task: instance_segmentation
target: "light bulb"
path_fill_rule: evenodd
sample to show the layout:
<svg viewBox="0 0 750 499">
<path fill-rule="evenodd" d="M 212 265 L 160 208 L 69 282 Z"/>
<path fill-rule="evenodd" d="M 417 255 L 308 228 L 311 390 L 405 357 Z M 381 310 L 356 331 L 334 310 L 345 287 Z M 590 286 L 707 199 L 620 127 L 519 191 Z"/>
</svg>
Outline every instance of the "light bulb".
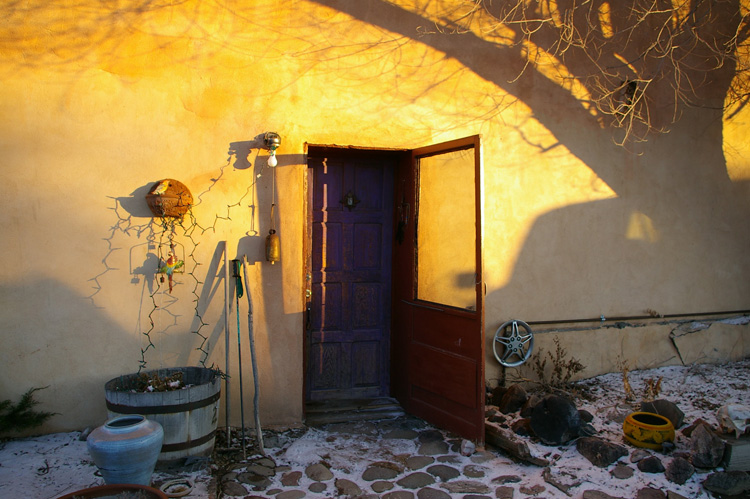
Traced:
<svg viewBox="0 0 750 499">
<path fill-rule="evenodd" d="M 277 160 L 275 153 L 272 153 L 269 157 L 267 163 L 269 167 L 276 167 L 278 163 Z"/>
</svg>

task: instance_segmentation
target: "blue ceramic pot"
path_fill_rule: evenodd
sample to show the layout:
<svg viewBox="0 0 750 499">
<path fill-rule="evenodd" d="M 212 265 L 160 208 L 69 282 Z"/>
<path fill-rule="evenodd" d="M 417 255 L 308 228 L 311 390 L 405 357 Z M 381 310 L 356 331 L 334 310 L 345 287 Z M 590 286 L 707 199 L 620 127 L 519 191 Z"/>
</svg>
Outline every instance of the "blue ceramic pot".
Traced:
<svg viewBox="0 0 750 499">
<path fill-rule="evenodd" d="M 143 415 L 127 415 L 111 419 L 90 433 L 87 439 L 87 445 L 89 452 L 107 484 L 129 484 L 150 485 L 152 474 L 163 443 L 164 433 L 160 423 L 148 420 Z"/>
</svg>

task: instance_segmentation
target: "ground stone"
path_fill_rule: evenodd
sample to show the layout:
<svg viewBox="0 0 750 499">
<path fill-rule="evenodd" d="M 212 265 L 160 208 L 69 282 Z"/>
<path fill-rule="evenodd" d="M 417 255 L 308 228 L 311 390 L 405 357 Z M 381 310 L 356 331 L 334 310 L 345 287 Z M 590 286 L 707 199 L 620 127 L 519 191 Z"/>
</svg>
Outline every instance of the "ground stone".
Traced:
<svg viewBox="0 0 750 499">
<path fill-rule="evenodd" d="M 382 493 L 386 491 L 390 490 L 394 487 L 393 483 L 386 481 L 381 480 L 373 483 L 371 485 L 372 490 L 377 493 Z"/>
<path fill-rule="evenodd" d="M 493 484 L 494 483 L 502 484 L 511 483 L 517 483 L 522 481 L 522 478 L 516 475 L 503 475 L 492 479 Z"/>
<path fill-rule="evenodd" d="M 501 486 L 496 489 L 495 494 L 496 498 L 501 499 L 513 499 L 514 495 L 514 491 L 513 487 L 507 486 Z"/>
<path fill-rule="evenodd" d="M 637 491 L 636 499 L 665 499 L 666 495 L 665 493 L 658 489 L 648 488 L 644 488 Z"/>
<path fill-rule="evenodd" d="M 417 499 L 451 499 L 451 495 L 443 491 L 434 488 L 426 487 L 427 488 L 420 489 L 417 493 Z"/>
<path fill-rule="evenodd" d="M 594 465 L 603 468 L 608 466 L 622 457 L 628 455 L 627 449 L 623 446 L 610 442 L 604 440 L 597 437 L 582 437 L 576 443 L 576 447 L 579 453 L 585 457 Z"/>
<path fill-rule="evenodd" d="M 246 472 L 253 473 L 261 476 L 270 477 L 275 475 L 275 471 L 271 468 L 263 465 L 258 464 L 254 464 L 247 467 Z"/>
<path fill-rule="evenodd" d="M 308 488 L 311 492 L 316 493 L 320 493 L 324 492 L 327 488 L 327 484 L 320 482 L 316 482 L 311 484 Z"/>
<path fill-rule="evenodd" d="M 531 486 L 521 486 L 519 490 L 524 494 L 533 496 L 538 495 L 545 491 L 546 489 L 545 487 L 539 484 Z"/>
<path fill-rule="evenodd" d="M 441 488 L 447 489 L 450 493 L 458 494 L 456 493 L 467 494 L 473 493 L 478 494 L 485 494 L 490 491 L 489 487 L 480 482 L 464 480 L 460 480 L 441 484 Z"/>
<path fill-rule="evenodd" d="M 435 441 L 430 441 L 422 443 L 419 448 L 418 453 L 422 455 L 426 455 L 430 456 L 435 455 L 442 455 L 447 453 L 449 449 L 447 443 L 443 440 L 439 440 Z"/>
<path fill-rule="evenodd" d="M 413 470 L 417 470 L 434 463 L 435 459 L 429 456 L 410 456 L 406 461 L 406 468 Z"/>
<path fill-rule="evenodd" d="M 437 478 L 442 482 L 446 482 L 459 476 L 460 476 L 460 471 L 450 466 L 444 465 L 434 465 L 429 467 L 426 471 Z"/>
<path fill-rule="evenodd" d="M 630 456 L 630 462 L 632 463 L 636 463 L 648 457 L 650 457 L 651 454 L 647 451 L 643 449 L 636 449 Z"/>
<path fill-rule="evenodd" d="M 400 471 L 392 466 L 386 466 L 381 462 L 369 466 L 365 471 L 362 476 L 365 481 L 386 480 L 392 479 L 399 475 Z"/>
<path fill-rule="evenodd" d="M 248 491 L 244 486 L 237 482 L 231 481 L 227 481 L 222 487 L 223 494 L 229 496 L 239 496 L 243 497 L 247 495 Z"/>
<path fill-rule="evenodd" d="M 665 471 L 665 468 L 662 463 L 660 459 L 654 456 L 651 456 L 638 462 L 637 466 L 640 471 L 646 473 L 661 473 Z"/>
<path fill-rule="evenodd" d="M 452 455 L 446 455 L 442 456 L 439 456 L 436 460 L 440 462 L 443 463 L 458 464 L 461 460 L 458 456 Z"/>
<path fill-rule="evenodd" d="M 476 450 L 476 446 L 473 442 L 464 439 L 461 443 L 460 449 L 460 453 L 465 456 L 471 456 Z"/>
<path fill-rule="evenodd" d="M 618 479 L 623 480 L 631 478 L 634 474 L 634 470 L 630 467 L 623 464 L 619 463 L 611 470 L 610 474 L 614 477 Z"/>
<path fill-rule="evenodd" d="M 667 499 L 688 499 L 687 497 L 675 492 L 670 490 L 671 491 L 667 491 Z"/>
<path fill-rule="evenodd" d="M 321 482 L 329 480 L 333 478 L 333 474 L 328 467 L 320 463 L 316 463 L 308 466 L 305 471 L 307 477 L 314 481 Z"/>
<path fill-rule="evenodd" d="M 416 489 L 428 486 L 435 483 L 434 477 L 427 473 L 421 472 L 417 472 L 406 476 L 395 482 L 402 487 L 409 489 Z"/>
<path fill-rule="evenodd" d="M 393 491 L 395 492 L 390 492 L 384 495 L 383 499 L 414 499 L 414 493 L 409 491 Z"/>
<path fill-rule="evenodd" d="M 694 474 L 695 470 L 692 464 L 688 460 L 681 457 L 675 457 L 667 465 L 665 473 L 666 478 L 671 482 L 682 485 Z"/>
<path fill-rule="evenodd" d="M 466 465 L 463 470 L 463 475 L 469 478 L 481 478 L 485 476 L 485 468 L 473 465 Z"/>
<path fill-rule="evenodd" d="M 417 438 L 419 434 L 417 431 L 410 429 L 395 429 L 388 432 L 383 435 L 383 439 L 390 439 L 394 440 L 397 439 L 408 440 L 412 440 Z"/>
<path fill-rule="evenodd" d="M 295 487 L 299 485 L 299 482 L 302 476 L 302 471 L 292 471 L 282 475 L 281 482 L 282 485 L 288 487 Z"/>
<path fill-rule="evenodd" d="M 296 490 L 291 490 L 282 492 L 275 496 L 278 499 L 300 499 L 306 496 L 306 494 L 304 491 Z"/>
<path fill-rule="evenodd" d="M 419 433 L 418 439 L 420 443 L 434 442 L 439 441 L 444 441 L 444 437 L 442 433 L 438 430 L 430 429 L 432 430 L 425 430 Z"/>
<path fill-rule="evenodd" d="M 489 461 L 493 460 L 496 456 L 490 452 L 486 451 L 481 451 L 473 454 L 470 458 L 472 462 L 479 464 Z"/>
<path fill-rule="evenodd" d="M 617 496 L 612 496 L 606 493 L 600 491 L 594 490 L 588 490 L 583 492 L 582 499 L 625 499 Z"/>
<path fill-rule="evenodd" d="M 704 488 L 714 493 L 731 496 L 738 495 L 744 492 L 750 491 L 750 473 L 742 471 L 730 471 L 726 472 L 719 472 L 709 475 L 703 483 Z"/>
<path fill-rule="evenodd" d="M 345 479 L 335 479 L 335 486 L 339 496 L 344 496 L 348 497 L 361 495 L 363 492 L 359 486 L 351 480 Z"/>
<path fill-rule="evenodd" d="M 271 482 L 268 477 L 266 477 L 252 473 L 240 473 L 237 478 L 238 481 L 253 487 L 253 490 L 259 491 L 260 490 L 264 490 L 270 486 Z"/>
</svg>

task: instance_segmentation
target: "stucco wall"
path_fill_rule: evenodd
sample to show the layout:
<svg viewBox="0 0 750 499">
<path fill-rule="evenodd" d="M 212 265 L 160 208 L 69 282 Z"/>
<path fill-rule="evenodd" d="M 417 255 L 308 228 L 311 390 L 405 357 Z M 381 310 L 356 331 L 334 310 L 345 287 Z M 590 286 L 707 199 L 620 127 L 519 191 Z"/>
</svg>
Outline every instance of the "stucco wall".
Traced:
<svg viewBox="0 0 750 499">
<path fill-rule="evenodd" d="M 32 386 L 50 386 L 37 394 L 43 408 L 60 413 L 43 430 L 68 430 L 99 424 L 104 420 L 103 385 L 112 376 L 137 371 L 152 317 L 152 347 L 145 354 L 149 367 L 195 364 L 201 359 L 200 344 L 209 354 L 206 362 L 224 367 L 223 241 L 231 259 L 246 253 L 249 259 L 261 388 L 261 421 L 271 426 L 299 423 L 303 412 L 303 243 L 305 195 L 305 143 L 408 149 L 481 132 L 483 138 L 486 311 L 487 336 L 506 319 L 563 320 L 610 315 L 642 315 L 647 308 L 662 314 L 697 313 L 750 308 L 748 193 L 747 113 L 738 115 L 723 128 L 720 114 L 710 109 L 688 110 L 671 134 L 658 136 L 630 151 L 613 145 L 606 128 L 588 115 L 569 91 L 548 92 L 550 81 L 544 72 L 512 82 L 522 64 L 511 52 L 465 37 L 419 31 L 438 11 L 415 12 L 408 2 L 254 1 L 235 6 L 195 1 L 168 3 L 119 2 L 116 9 L 95 0 L 74 5 L 34 0 L 22 4 L 0 1 L 0 76 L 0 153 L 3 162 L 0 189 L 0 251 L 6 263 L 0 271 L 0 399 L 15 398 Z M 149 211 L 143 198 L 154 181 L 170 177 L 187 184 L 196 201 L 192 214 L 176 231 L 175 240 L 185 250 L 188 273 L 177 275 L 173 293 L 155 287 L 153 257 L 170 236 Z M 270 205 L 275 202 L 277 228 L 282 240 L 282 262 L 273 266 L 263 262 L 263 240 L 270 227 Z M 260 136 L 271 129 L 283 137 L 275 175 L 267 166 Z M 236 379 L 236 315 L 232 314 L 231 375 Z M 239 396 L 235 382 L 231 401 L 238 408 Z M 245 366 L 251 358 L 243 338 Z M 724 151 L 731 151 L 729 176 Z M 246 307 L 239 309 L 244 332 Z"/>
</svg>

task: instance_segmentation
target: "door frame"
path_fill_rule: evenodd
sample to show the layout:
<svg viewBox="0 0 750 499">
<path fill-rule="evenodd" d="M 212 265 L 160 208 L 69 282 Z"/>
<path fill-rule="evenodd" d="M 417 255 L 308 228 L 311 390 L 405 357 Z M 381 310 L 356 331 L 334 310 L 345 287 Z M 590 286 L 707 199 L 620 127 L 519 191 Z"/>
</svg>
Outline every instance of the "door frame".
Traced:
<svg viewBox="0 0 750 499">
<path fill-rule="evenodd" d="M 484 204 L 482 156 L 481 152 L 481 135 L 475 135 L 446 142 L 413 149 L 393 149 L 311 144 L 305 143 L 306 169 L 311 149 L 317 154 L 324 154 L 328 151 L 333 154 L 355 154 L 386 155 L 397 160 L 401 166 L 412 169 L 412 180 L 417 183 L 414 161 L 417 155 L 424 156 L 433 152 L 464 148 L 470 143 L 475 149 L 475 188 L 476 210 L 476 270 L 477 274 L 476 285 L 477 313 L 479 314 L 481 351 L 477 360 L 478 382 L 483 386 L 478 388 L 478 400 L 482 429 L 484 418 L 485 346 L 485 326 L 483 250 L 484 226 L 483 208 Z M 304 205 L 303 270 L 305 285 L 302 291 L 305 308 L 303 315 L 303 389 L 302 394 L 304 407 L 306 402 L 308 357 L 306 331 L 310 313 L 311 300 L 312 236 L 312 203 L 313 189 L 309 182 L 309 171 L 305 170 L 304 183 L 305 201 Z M 394 360 L 400 358 L 396 343 L 392 340 L 395 328 L 391 327 L 390 338 L 391 352 L 388 363 L 390 381 L 389 386 L 390 396 L 397 396 L 392 375 Z M 394 252 L 398 243 L 395 236 L 399 214 L 396 208 L 401 201 L 398 175 L 394 175 L 394 214 L 392 248 Z M 395 315 L 394 310 L 396 301 L 401 299 L 394 290 L 391 294 L 391 318 Z M 395 257 L 392 260 L 391 273 L 405 270 L 397 268 Z M 481 436 L 475 436 L 473 440 L 483 444 L 483 431 Z M 411 216 L 416 216 L 416 207 L 413 206 Z"/>
</svg>

